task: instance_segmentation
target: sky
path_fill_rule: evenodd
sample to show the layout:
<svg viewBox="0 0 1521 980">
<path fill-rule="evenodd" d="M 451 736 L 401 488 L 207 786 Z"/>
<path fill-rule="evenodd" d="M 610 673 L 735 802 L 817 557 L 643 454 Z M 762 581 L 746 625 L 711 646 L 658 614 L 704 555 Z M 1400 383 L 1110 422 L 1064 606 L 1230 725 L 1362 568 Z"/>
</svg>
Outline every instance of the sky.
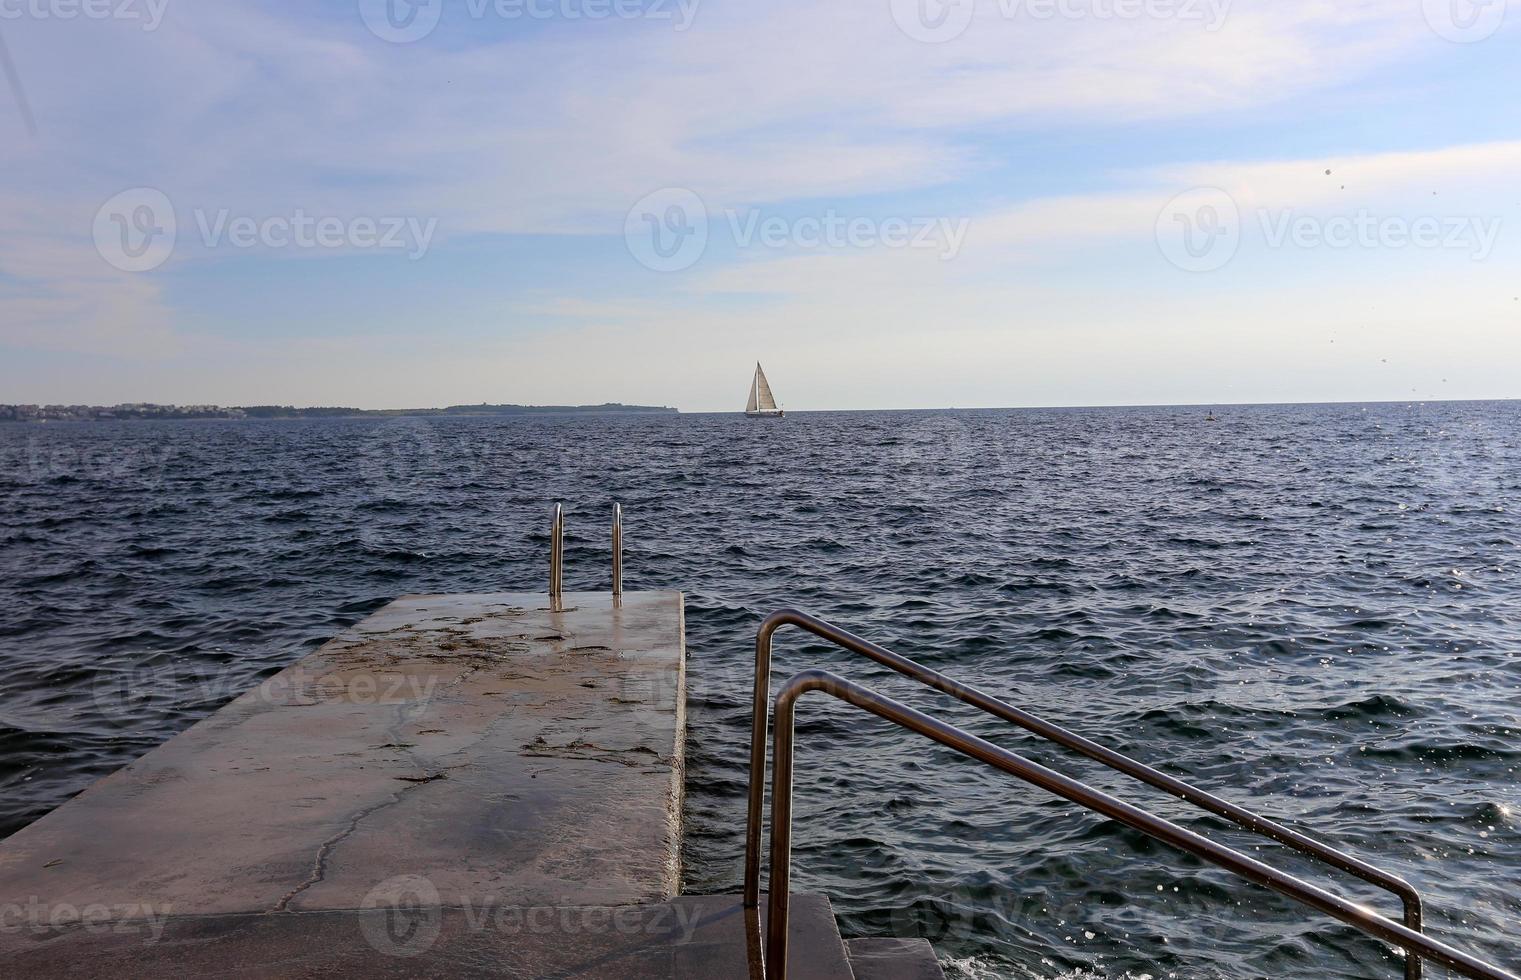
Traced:
<svg viewBox="0 0 1521 980">
<path fill-rule="evenodd" d="M 756 360 L 788 410 L 1521 398 L 1521 0 L 451 0 L 0 0 L 0 359 L 0 403 L 209 403 L 418 407 L 481 402 L 658 404 L 705 412 L 742 409 Z"/>
</svg>

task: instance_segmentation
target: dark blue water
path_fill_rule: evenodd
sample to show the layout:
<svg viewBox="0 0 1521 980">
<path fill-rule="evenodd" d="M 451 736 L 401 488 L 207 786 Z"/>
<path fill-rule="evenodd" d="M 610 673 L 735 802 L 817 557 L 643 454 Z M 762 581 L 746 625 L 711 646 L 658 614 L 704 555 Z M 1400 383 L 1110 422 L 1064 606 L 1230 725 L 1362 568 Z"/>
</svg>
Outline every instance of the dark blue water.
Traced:
<svg viewBox="0 0 1521 980">
<path fill-rule="evenodd" d="M 735 891 L 739 880 L 751 646 L 758 619 L 780 605 L 800 605 L 1407 876 L 1429 895 L 1432 931 L 1513 966 L 1521 962 L 1521 573 L 1521 403 L 1231 408 L 1213 425 L 1192 409 L 806 414 L 764 424 L 730 416 L 0 425 L 0 834 L 14 831 L 401 593 L 543 588 L 548 503 L 568 501 L 567 588 L 607 587 L 606 511 L 615 498 L 626 505 L 628 586 L 687 591 L 691 675 L 686 888 Z M 848 933 L 928 935 L 960 976 L 1396 977 L 1399 961 L 1383 946 L 1003 776 L 819 700 L 802 708 L 795 884 L 831 894 Z M 1307 865 L 1154 793 L 996 727 L 896 678 L 852 664 L 857 677 L 1171 816 L 1395 912 L 1393 900 Z M 789 636 L 779 649 L 780 668 L 843 664 L 838 656 Z"/>
</svg>

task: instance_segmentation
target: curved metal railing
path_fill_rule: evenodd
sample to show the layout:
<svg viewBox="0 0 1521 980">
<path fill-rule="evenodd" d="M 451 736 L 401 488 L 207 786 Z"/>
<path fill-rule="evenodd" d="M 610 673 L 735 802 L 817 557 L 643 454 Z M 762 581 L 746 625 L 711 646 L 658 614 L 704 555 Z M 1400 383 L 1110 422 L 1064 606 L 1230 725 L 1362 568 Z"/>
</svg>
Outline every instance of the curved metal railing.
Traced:
<svg viewBox="0 0 1521 980">
<path fill-rule="evenodd" d="M 1350 924 L 1367 934 L 1403 948 L 1409 959 L 1428 959 L 1473 980 L 1521 980 L 1517 976 L 1361 906 L 1021 756 L 829 672 L 815 669 L 801 672 L 787 681 L 777 695 L 772 796 L 773 804 L 765 969 L 767 980 L 787 980 L 795 703 L 806 693 L 820 691 L 1126 825 L 1167 844 Z"/>
<path fill-rule="evenodd" d="M 1384 870 L 1032 714 L 799 610 L 785 609 L 768 616 L 757 633 L 745 868 L 744 901 L 746 908 L 759 907 L 760 843 L 770 679 L 773 637 L 782 626 L 796 626 L 846 650 L 853 652 L 1041 737 L 1078 752 L 1114 770 L 1130 776 L 1268 838 L 1395 894 L 1402 902 L 1405 927 L 1419 934 L 1423 927 L 1422 897 L 1409 882 Z M 1408 957 L 1405 970 L 1406 980 L 1420 980 L 1423 972 L 1420 957 Z"/>
</svg>

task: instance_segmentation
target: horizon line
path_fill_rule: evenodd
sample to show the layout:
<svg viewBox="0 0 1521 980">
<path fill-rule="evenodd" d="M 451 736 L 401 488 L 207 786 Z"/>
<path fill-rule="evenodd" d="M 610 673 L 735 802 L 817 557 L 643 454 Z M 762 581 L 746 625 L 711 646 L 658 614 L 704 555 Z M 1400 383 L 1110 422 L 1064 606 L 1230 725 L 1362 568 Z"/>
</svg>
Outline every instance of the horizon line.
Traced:
<svg viewBox="0 0 1521 980">
<path fill-rule="evenodd" d="M 1065 410 L 1128 408 L 1195 408 L 1199 409 L 1292 406 L 1351 405 L 1446 404 L 1505 402 L 1521 402 L 1521 396 L 1499 396 L 1493 397 L 1381 399 L 1217 402 L 1161 402 L 1003 405 L 985 406 L 941 406 L 878 408 L 800 409 L 785 408 L 787 414 L 821 414 L 837 412 L 900 412 Z M 679 411 L 683 414 L 699 415 L 720 414 L 744 414 L 742 409 Z"/>
<path fill-rule="evenodd" d="M 1440 398 L 1421 397 L 1392 399 L 1178 402 L 1135 402 L 1113 403 L 937 406 L 849 408 L 786 409 L 787 414 L 820 414 L 862 412 L 1020 411 L 1149 408 L 1207 409 L 1294 406 L 1387 405 L 1410 404 L 1472 404 L 1498 402 L 1521 402 L 1521 396 Z M 225 410 L 246 410 L 252 408 L 284 408 L 296 411 L 327 410 L 349 410 L 365 413 L 388 413 L 399 416 L 414 412 L 433 412 L 480 407 L 506 407 L 545 411 L 557 409 L 578 410 L 590 415 L 589 409 L 606 408 L 646 409 L 645 414 L 720 415 L 744 415 L 744 409 L 685 410 L 673 405 L 653 405 L 614 401 L 577 404 L 567 403 L 551 404 L 468 402 L 435 407 L 415 406 L 404 408 L 367 408 L 359 406 L 315 403 L 305 405 L 270 402 L 225 405 L 208 403 L 121 402 L 111 405 L 59 402 L 31 402 L 3 403 L 9 406 L 34 405 L 41 407 L 77 407 L 107 409 L 143 404 L 172 409 L 210 407 Z"/>
</svg>

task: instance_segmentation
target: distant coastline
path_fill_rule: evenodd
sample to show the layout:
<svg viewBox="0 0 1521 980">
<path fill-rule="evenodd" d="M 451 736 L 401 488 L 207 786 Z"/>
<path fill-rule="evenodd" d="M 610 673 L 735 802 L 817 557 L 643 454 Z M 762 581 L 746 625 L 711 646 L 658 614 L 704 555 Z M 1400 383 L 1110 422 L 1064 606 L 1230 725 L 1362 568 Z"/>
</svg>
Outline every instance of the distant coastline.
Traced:
<svg viewBox="0 0 1521 980">
<path fill-rule="evenodd" d="M 664 415 L 680 414 L 677 408 L 610 403 L 576 406 L 537 406 L 506 404 L 457 405 L 444 408 L 402 409 L 363 409 L 344 407 L 247 406 L 227 407 L 212 405 L 183 406 L 134 403 L 110 406 L 58 405 L 0 405 L 0 422 L 24 423 L 54 421 L 95 421 L 193 419 L 290 419 L 315 418 L 516 416 L 529 415 L 657 414 Z"/>
</svg>

